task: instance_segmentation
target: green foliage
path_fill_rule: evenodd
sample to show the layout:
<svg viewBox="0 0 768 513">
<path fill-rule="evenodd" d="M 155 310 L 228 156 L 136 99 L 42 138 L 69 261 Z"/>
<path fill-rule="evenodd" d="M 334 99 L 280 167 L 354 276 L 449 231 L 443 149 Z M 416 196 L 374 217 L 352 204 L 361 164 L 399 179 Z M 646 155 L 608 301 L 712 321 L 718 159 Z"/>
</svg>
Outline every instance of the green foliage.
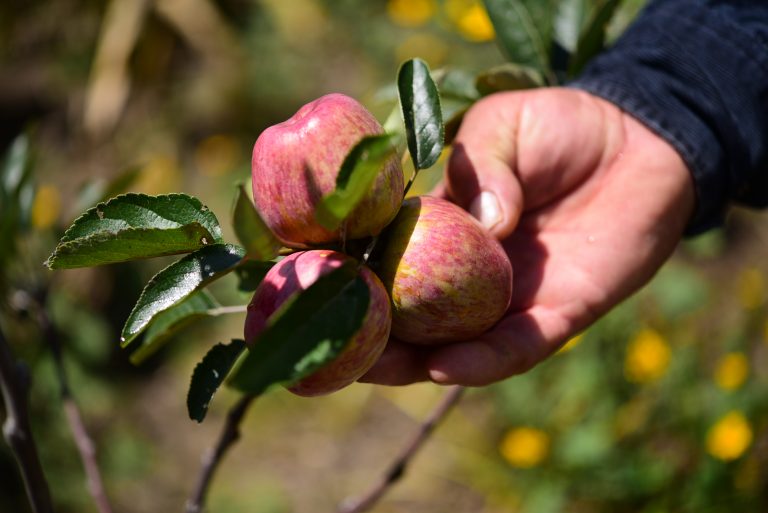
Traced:
<svg viewBox="0 0 768 513">
<path fill-rule="evenodd" d="M 506 63 L 490 69 L 478 75 L 476 79 L 476 87 L 480 94 L 487 95 L 502 91 L 518 90 L 542 87 L 545 85 L 544 79 L 539 71 L 532 68 L 511 63 Z"/>
<path fill-rule="evenodd" d="M 613 17 L 622 0 L 606 0 L 600 5 L 596 9 L 590 19 L 584 31 L 580 35 L 576 49 L 571 58 L 568 69 L 568 75 L 573 77 L 579 74 L 583 69 L 587 62 L 603 50 L 605 43 L 607 26 Z"/>
<path fill-rule="evenodd" d="M 190 418 L 198 422 L 203 421 L 207 413 L 209 405 L 215 393 L 239 357 L 246 348 L 245 342 L 241 340 L 232 340 L 230 344 L 217 344 L 210 349 L 203 359 L 194 369 L 187 398 L 187 407 Z"/>
<path fill-rule="evenodd" d="M 334 191 L 324 197 L 318 206 L 316 216 L 319 223 L 328 230 L 336 230 L 352 212 L 372 187 L 378 174 L 389 160 L 394 156 L 395 150 L 392 144 L 392 136 L 385 134 L 373 136 L 368 136 L 364 138 L 353 147 L 345 158 L 338 174 Z"/>
<path fill-rule="evenodd" d="M 183 301 L 193 293 L 234 270 L 246 254 L 242 248 L 228 244 L 214 244 L 195 251 L 157 273 L 147 284 L 127 320 L 121 334 L 121 344 L 126 347 L 161 313 Z"/>
<path fill-rule="evenodd" d="M 4 266 L 6 261 L 12 256 L 16 246 L 17 233 L 28 224 L 34 193 L 34 186 L 31 179 L 31 168 L 29 142 L 28 136 L 22 135 L 16 137 L 7 152 L 0 166 L 0 239 L 3 243 L 0 247 L 0 265 Z"/>
<path fill-rule="evenodd" d="M 404 63 L 399 70 L 397 81 L 401 107 L 405 126 L 409 152 L 416 169 L 424 169 L 433 165 L 439 157 L 444 146 L 445 132 L 437 87 L 431 76 L 428 65 L 419 59 L 413 59 Z"/>
<path fill-rule="evenodd" d="M 248 197 L 243 184 L 239 184 L 233 210 L 233 228 L 239 240 L 245 247 L 248 257 L 262 261 L 267 261 L 276 257 L 282 244 L 268 227 Z"/>
<path fill-rule="evenodd" d="M 230 383 L 239 390 L 253 394 L 260 394 L 273 384 L 281 383 L 288 384 L 296 382 L 330 361 L 344 349 L 351 338 L 361 327 L 370 303 L 370 293 L 353 262 L 349 262 L 322 276 L 313 284 L 286 301 L 269 319 L 265 330 L 254 341 L 248 341 L 251 346 L 247 355 L 232 376 Z"/>
<path fill-rule="evenodd" d="M 536 23 L 534 16 L 531 11 L 531 2 L 523 0 L 484 0 L 485 6 L 496 31 L 498 43 L 507 58 L 512 62 L 532 67 L 545 75 L 550 71 L 549 56 L 549 42 L 546 27 Z"/>
<path fill-rule="evenodd" d="M 261 282 L 268 271 L 275 264 L 272 262 L 266 262 L 249 260 L 245 260 L 236 267 L 235 272 L 238 277 L 238 290 L 242 292 L 254 292 Z"/>
<path fill-rule="evenodd" d="M 220 305 L 210 293 L 203 289 L 193 293 L 179 302 L 155 315 L 146 330 L 140 345 L 130 356 L 130 361 L 135 365 L 139 365 L 156 352 L 179 331 L 191 323 L 206 317 L 210 317 Z"/>
<path fill-rule="evenodd" d="M 86 267 L 127 261 L 137 259 L 191 252 L 208 245 L 222 242 L 221 229 L 215 215 L 197 199 L 183 194 L 174 194 L 159 196 L 151 196 L 140 194 L 125 194 L 117 197 L 90 209 L 75 221 L 66 232 L 45 264 L 52 269 Z"/>
</svg>

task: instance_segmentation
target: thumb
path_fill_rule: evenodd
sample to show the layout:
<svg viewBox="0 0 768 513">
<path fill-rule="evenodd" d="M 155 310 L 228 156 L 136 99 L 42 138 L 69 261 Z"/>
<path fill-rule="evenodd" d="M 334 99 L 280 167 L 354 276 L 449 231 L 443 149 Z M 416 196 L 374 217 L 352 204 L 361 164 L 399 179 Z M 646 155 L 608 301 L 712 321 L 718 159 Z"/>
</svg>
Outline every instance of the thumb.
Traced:
<svg viewBox="0 0 768 513">
<path fill-rule="evenodd" d="M 466 114 L 453 145 L 453 149 L 446 171 L 446 191 L 453 200 L 472 214 L 496 237 L 502 239 L 511 234 L 517 223 L 523 208 L 523 195 L 520 183 L 514 171 L 516 136 L 516 115 L 514 111 L 520 103 L 507 101 L 501 110 L 495 97 L 491 96 L 475 104 Z"/>
</svg>

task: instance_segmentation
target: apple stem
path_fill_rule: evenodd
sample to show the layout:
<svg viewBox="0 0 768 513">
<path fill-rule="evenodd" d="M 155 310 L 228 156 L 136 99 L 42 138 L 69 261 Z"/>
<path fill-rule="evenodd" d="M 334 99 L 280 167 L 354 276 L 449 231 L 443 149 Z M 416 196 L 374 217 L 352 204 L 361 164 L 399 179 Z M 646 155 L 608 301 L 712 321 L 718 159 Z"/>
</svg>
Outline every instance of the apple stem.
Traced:
<svg viewBox="0 0 768 513">
<path fill-rule="evenodd" d="M 450 388 L 438 405 L 420 427 L 416 434 L 402 450 L 379 481 L 369 488 L 367 492 L 358 497 L 344 500 L 338 509 L 339 513 L 362 513 L 370 510 L 391 487 L 402 478 L 408 466 L 418 451 L 434 431 L 437 426 L 460 400 L 466 387 L 455 385 Z"/>
<path fill-rule="evenodd" d="M 379 235 L 375 235 L 372 239 L 366 248 L 363 255 L 362 261 L 363 265 L 367 263 L 379 239 Z"/>
</svg>

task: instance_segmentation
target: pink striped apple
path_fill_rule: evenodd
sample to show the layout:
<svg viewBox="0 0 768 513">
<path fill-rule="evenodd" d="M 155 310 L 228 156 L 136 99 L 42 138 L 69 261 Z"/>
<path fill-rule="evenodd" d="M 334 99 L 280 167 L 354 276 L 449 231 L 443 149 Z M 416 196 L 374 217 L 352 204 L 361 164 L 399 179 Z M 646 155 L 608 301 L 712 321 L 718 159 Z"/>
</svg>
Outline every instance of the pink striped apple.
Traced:
<svg viewBox="0 0 768 513">
<path fill-rule="evenodd" d="M 424 196 L 406 200 L 386 234 L 384 247 L 377 271 L 390 295 L 393 307 L 392 336 L 403 341 L 419 344 L 436 344 L 470 340 L 488 330 L 503 316 L 511 300 L 512 286 L 512 266 L 502 246 L 468 213 L 450 202 L 436 198 Z"/>
<path fill-rule="evenodd" d="M 262 132 L 254 145 L 252 159 L 252 181 L 254 201 L 265 222 L 286 245 L 298 248 L 341 240 L 340 229 L 332 232 L 321 226 L 315 219 L 315 211 L 321 198 L 334 190 L 339 169 L 349 151 L 365 136 L 383 134 L 383 128 L 369 111 L 354 99 L 341 94 L 329 94 L 304 105 L 288 120 L 268 128 Z M 353 239 L 376 235 L 394 218 L 402 199 L 404 186 L 402 169 L 398 158 L 394 155 L 379 174 L 372 188 L 346 221 L 346 238 Z"/>
<path fill-rule="evenodd" d="M 361 328 L 341 353 L 332 361 L 290 387 L 290 391 L 302 396 L 316 396 L 334 392 L 354 382 L 372 366 L 382 353 L 389 337 L 391 322 L 391 311 L 389 298 L 379 278 L 368 268 L 362 267 L 360 273 L 370 292 L 370 303 Z M 351 258 L 341 253 L 328 250 L 311 250 L 291 254 L 272 267 L 257 289 L 248 307 L 244 331 L 246 341 L 251 341 L 265 329 L 267 321 L 283 302 L 295 293 L 307 288 L 321 276 L 339 267 Z"/>
</svg>

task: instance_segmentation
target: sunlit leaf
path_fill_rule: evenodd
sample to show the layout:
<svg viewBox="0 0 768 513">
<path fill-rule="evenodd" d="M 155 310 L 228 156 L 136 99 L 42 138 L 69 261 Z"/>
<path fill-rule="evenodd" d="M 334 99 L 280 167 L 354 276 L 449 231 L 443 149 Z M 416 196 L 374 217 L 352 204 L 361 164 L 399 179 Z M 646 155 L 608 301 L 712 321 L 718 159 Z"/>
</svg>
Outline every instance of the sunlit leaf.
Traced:
<svg viewBox="0 0 768 513">
<path fill-rule="evenodd" d="M 258 260 L 265 261 L 273 259 L 282 245 L 264 221 L 249 198 L 242 183 L 237 187 L 237 193 L 233 211 L 233 228 L 239 240 L 245 248 L 249 257 Z"/>
<path fill-rule="evenodd" d="M 527 89 L 540 87 L 546 84 L 541 74 L 536 70 L 532 68 L 511 63 L 507 63 L 492 68 L 478 75 L 476 81 L 477 90 L 483 95 L 487 95 L 502 91 Z"/>
<path fill-rule="evenodd" d="M 425 62 L 419 59 L 412 59 L 404 63 L 401 67 L 398 74 L 398 89 L 406 132 L 408 147 L 413 162 L 416 169 L 424 169 L 433 165 L 439 157 L 444 145 L 444 130 L 440 100 L 437 87 Z"/>
<path fill-rule="evenodd" d="M 328 230 L 336 230 L 346 218 L 350 215 L 372 187 L 378 174 L 396 153 L 391 141 L 391 136 L 383 134 L 364 138 L 352 148 L 342 164 L 340 171 L 337 177 L 335 190 L 323 197 L 317 208 L 316 217 L 319 223 Z"/>
<path fill-rule="evenodd" d="M 604 48 L 606 36 L 606 29 L 621 1 L 622 0 L 606 0 L 595 10 L 586 27 L 579 38 L 577 48 L 571 59 L 569 65 L 568 74 L 572 77 L 578 75 L 583 69 L 586 64 Z"/>
<path fill-rule="evenodd" d="M 198 422 L 202 422 L 207 414 L 209 405 L 215 393 L 246 347 L 244 340 L 233 340 L 229 345 L 220 343 L 214 346 L 197 365 L 194 369 L 187 398 L 187 407 L 190 418 Z"/>
<path fill-rule="evenodd" d="M 156 315 L 146 330 L 140 346 L 130 355 L 130 361 L 137 366 L 154 354 L 179 331 L 186 326 L 199 319 L 209 317 L 212 310 L 220 306 L 213 297 L 205 290 L 201 290 L 192 294 L 182 301 Z"/>
<path fill-rule="evenodd" d="M 249 352 L 230 380 L 231 385 L 247 393 L 260 394 L 273 384 L 291 384 L 309 374 L 334 358 L 341 352 L 354 334 L 359 330 L 368 309 L 370 298 L 367 286 L 352 263 L 348 263 L 322 276 L 308 288 L 289 299 L 270 317 L 266 329 L 254 340 Z"/>
<path fill-rule="evenodd" d="M 218 244 L 202 248 L 186 256 L 157 273 L 147 284 L 127 320 L 121 333 L 122 345 L 125 346 L 132 342 L 158 315 L 184 300 L 196 291 L 231 272 L 240 262 L 245 255 L 244 249 L 237 246 L 226 244 Z"/>
<path fill-rule="evenodd" d="M 484 4 L 495 29 L 500 46 L 509 61 L 533 67 L 544 74 L 548 74 L 549 70 L 548 53 L 548 40 L 536 24 L 529 8 L 523 0 L 484 0 Z"/>
<path fill-rule="evenodd" d="M 591 4 L 594 3 L 589 0 L 560 0 L 554 19 L 554 38 L 562 47 L 570 53 L 575 52 L 580 35 L 589 17 Z"/>
<path fill-rule="evenodd" d="M 221 229 L 215 215 L 196 198 L 182 194 L 151 196 L 140 194 L 125 194 L 117 197 L 90 209 L 76 220 L 66 232 L 45 264 L 52 269 L 86 267 L 152 257 L 190 252 L 222 241 Z"/>
</svg>

